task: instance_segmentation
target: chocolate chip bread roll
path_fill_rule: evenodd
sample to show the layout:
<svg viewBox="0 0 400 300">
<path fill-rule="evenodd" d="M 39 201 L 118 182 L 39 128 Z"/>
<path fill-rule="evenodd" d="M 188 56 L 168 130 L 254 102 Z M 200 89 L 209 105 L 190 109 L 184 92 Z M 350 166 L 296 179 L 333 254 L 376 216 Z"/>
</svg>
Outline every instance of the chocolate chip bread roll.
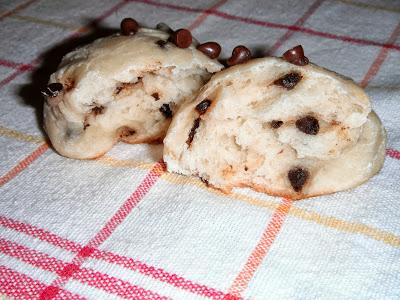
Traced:
<svg viewBox="0 0 400 300">
<path fill-rule="evenodd" d="M 306 57 L 299 54 L 300 48 L 285 52 L 284 59 L 272 57 L 249 60 L 224 70 L 214 75 L 194 101 L 186 104 L 177 112 L 165 138 L 164 157 L 169 171 L 200 177 L 212 186 L 228 192 L 234 187 L 249 187 L 267 194 L 297 199 L 332 193 L 354 187 L 364 182 L 379 171 L 384 161 L 386 136 L 383 126 L 371 107 L 368 97 L 361 88 L 349 79 L 310 63 Z"/>
<path fill-rule="evenodd" d="M 140 28 L 134 19 L 124 19 L 121 25 L 121 34 L 100 39 L 91 44 L 67 54 L 63 59 L 57 71 L 51 75 L 49 84 L 43 92 L 46 98 L 44 109 L 44 127 L 55 149 L 64 156 L 80 159 L 95 158 L 104 154 L 118 141 L 134 143 L 162 142 L 173 115 L 182 103 L 193 97 L 214 72 L 219 71 L 223 66 L 215 59 L 211 59 L 209 54 L 197 49 L 190 32 L 184 29 L 173 31 L 164 24 L 160 24 L 157 29 Z"/>
</svg>

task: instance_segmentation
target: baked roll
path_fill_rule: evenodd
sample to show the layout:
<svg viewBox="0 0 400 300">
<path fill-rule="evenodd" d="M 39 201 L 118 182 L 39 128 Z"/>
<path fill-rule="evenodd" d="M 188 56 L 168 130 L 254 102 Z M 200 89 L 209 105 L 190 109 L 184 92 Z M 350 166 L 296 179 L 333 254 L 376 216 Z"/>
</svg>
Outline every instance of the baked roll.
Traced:
<svg viewBox="0 0 400 300">
<path fill-rule="evenodd" d="M 175 115 L 164 141 L 164 157 L 168 171 L 200 177 L 210 185 L 227 192 L 236 187 L 248 187 L 272 195 L 298 199 L 327 194 L 355 187 L 366 181 L 381 169 L 385 155 L 386 133 L 378 117 L 372 110 L 369 99 L 365 92 L 350 79 L 310 63 L 306 57 L 296 54 L 297 49 L 285 53 L 285 59 L 272 57 L 249 60 L 226 69 L 214 75 L 193 101 L 182 106 Z"/>
<path fill-rule="evenodd" d="M 121 25 L 121 34 L 103 38 L 67 54 L 63 59 L 57 71 L 50 76 L 49 84 L 43 92 L 46 98 L 44 106 L 44 127 L 55 149 L 63 156 L 80 159 L 89 159 L 98 157 L 104 154 L 118 141 L 129 143 L 143 143 L 162 142 L 172 117 L 181 104 L 193 97 L 210 77 L 212 73 L 219 71 L 223 66 L 215 59 L 213 59 L 196 49 L 196 41 L 192 41 L 191 33 L 184 29 L 172 32 L 164 23 L 157 29 L 140 28 L 134 19 L 124 19 Z"/>
</svg>

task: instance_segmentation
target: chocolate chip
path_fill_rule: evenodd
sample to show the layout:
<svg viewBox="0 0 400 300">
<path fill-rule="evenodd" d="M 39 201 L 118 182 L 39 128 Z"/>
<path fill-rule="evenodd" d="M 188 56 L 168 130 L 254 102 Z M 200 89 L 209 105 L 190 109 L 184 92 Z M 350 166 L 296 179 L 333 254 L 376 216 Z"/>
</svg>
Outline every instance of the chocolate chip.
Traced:
<svg viewBox="0 0 400 300">
<path fill-rule="evenodd" d="M 186 29 L 179 29 L 171 34 L 170 40 L 178 47 L 181 48 L 187 48 L 191 45 L 192 41 L 192 36 L 190 31 Z"/>
<path fill-rule="evenodd" d="M 207 42 L 197 46 L 197 49 L 209 57 L 209 58 L 214 59 L 216 58 L 220 55 L 221 51 L 221 47 L 218 43 L 214 42 Z"/>
<path fill-rule="evenodd" d="M 173 30 L 166 24 L 162 22 L 160 24 L 159 22 L 156 26 L 156 30 L 157 28 L 158 30 L 171 34 L 169 33 L 173 33 Z"/>
<path fill-rule="evenodd" d="M 160 93 L 156 92 L 151 95 L 154 99 L 155 98 L 156 101 L 160 99 L 159 94 Z"/>
<path fill-rule="evenodd" d="M 202 101 L 195 107 L 195 108 L 197 112 L 201 115 L 205 113 L 210 105 L 211 105 L 211 100 L 207 99 L 206 99 Z"/>
<path fill-rule="evenodd" d="M 309 172 L 305 169 L 299 167 L 295 167 L 297 168 L 291 169 L 288 173 L 288 178 L 293 189 L 297 192 L 301 191 L 302 188 L 306 182 L 309 177 Z"/>
<path fill-rule="evenodd" d="M 274 84 L 277 85 L 281 86 L 289 90 L 293 89 L 302 78 L 302 77 L 299 73 L 293 72 L 288 74 L 287 74 L 280 78 L 274 81 Z"/>
<path fill-rule="evenodd" d="M 244 63 L 251 59 L 251 51 L 246 47 L 242 45 L 238 45 L 240 46 L 235 47 L 232 52 L 232 55 L 227 61 L 228 66 L 231 66 L 239 64 Z"/>
<path fill-rule="evenodd" d="M 160 40 L 156 41 L 156 44 L 161 48 L 165 48 L 165 46 L 168 42 L 163 40 Z"/>
<path fill-rule="evenodd" d="M 306 134 L 315 135 L 319 132 L 319 123 L 317 119 L 311 116 L 307 116 L 297 120 L 295 124 L 298 129 Z"/>
<path fill-rule="evenodd" d="M 186 144 L 190 147 L 195 135 L 196 131 L 200 124 L 200 118 L 196 118 L 198 119 L 195 119 L 192 127 L 189 133 L 188 140 L 187 138 Z"/>
<path fill-rule="evenodd" d="M 138 31 L 139 27 L 139 25 L 136 20 L 135 20 L 131 18 L 126 18 L 121 21 L 121 26 L 120 24 L 122 34 L 127 36 L 129 35 L 133 35 Z"/>
<path fill-rule="evenodd" d="M 280 127 L 283 123 L 283 121 L 277 120 L 272 120 L 271 123 L 270 122 L 272 128 L 276 129 Z"/>
<path fill-rule="evenodd" d="M 127 126 L 124 126 L 118 129 L 120 139 L 121 138 L 122 138 L 134 135 L 136 132 L 135 130 Z"/>
<path fill-rule="evenodd" d="M 173 114 L 173 113 L 170 108 L 169 104 L 164 104 L 160 107 L 159 111 L 163 114 L 165 118 L 172 118 Z"/>
<path fill-rule="evenodd" d="M 309 59 L 305 56 L 304 55 L 304 51 L 301 45 L 299 45 L 295 47 L 288 50 L 283 54 L 283 58 L 287 61 L 293 64 L 301 66 L 307 65 L 309 63 Z"/>
<path fill-rule="evenodd" d="M 98 114 L 103 114 L 104 112 L 105 107 L 103 106 L 96 106 L 91 109 L 91 113 L 95 116 L 100 115 Z"/>
<path fill-rule="evenodd" d="M 59 94 L 63 89 L 63 85 L 60 83 L 50 83 L 45 89 L 41 91 L 42 95 L 46 96 L 47 97 L 55 97 L 59 95 Z"/>
</svg>

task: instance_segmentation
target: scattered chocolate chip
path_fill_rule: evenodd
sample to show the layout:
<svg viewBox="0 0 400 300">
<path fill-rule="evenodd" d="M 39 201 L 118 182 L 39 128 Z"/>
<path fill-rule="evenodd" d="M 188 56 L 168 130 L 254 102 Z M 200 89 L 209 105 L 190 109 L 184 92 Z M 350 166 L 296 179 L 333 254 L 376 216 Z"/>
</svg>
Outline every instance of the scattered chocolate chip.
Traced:
<svg viewBox="0 0 400 300">
<path fill-rule="evenodd" d="M 207 42 L 197 46 L 197 49 L 209 57 L 209 58 L 214 59 L 216 58 L 220 55 L 221 51 L 221 47 L 218 43 L 214 42 Z"/>
<path fill-rule="evenodd" d="M 319 132 L 319 123 L 317 119 L 311 116 L 307 116 L 297 120 L 295 124 L 298 129 L 306 134 L 315 135 Z"/>
<path fill-rule="evenodd" d="M 120 24 L 122 34 L 127 36 L 129 35 L 133 35 L 138 32 L 139 26 L 139 25 L 136 20 L 135 20 L 131 18 L 126 18 L 121 21 L 121 26 Z"/>
<path fill-rule="evenodd" d="M 160 107 L 159 111 L 163 114 L 165 118 L 172 118 L 173 114 L 173 113 L 170 108 L 169 104 L 164 104 Z"/>
<path fill-rule="evenodd" d="M 211 105 L 211 100 L 207 99 L 206 99 L 202 101 L 195 107 L 195 108 L 197 112 L 201 115 L 205 113 L 210 105 Z"/>
<path fill-rule="evenodd" d="M 177 47 L 182 48 L 187 48 L 191 45 L 192 41 L 192 35 L 190 31 L 186 29 L 179 29 L 171 34 L 170 39 Z"/>
<path fill-rule="evenodd" d="M 294 190 L 297 192 L 301 191 L 302 188 L 306 182 L 309 177 L 309 172 L 306 170 L 299 167 L 295 167 L 297 168 L 291 169 L 288 173 L 288 178 Z"/>
<path fill-rule="evenodd" d="M 169 33 L 173 33 L 173 30 L 166 24 L 162 22 L 160 24 L 159 22 L 156 26 L 156 30 L 157 28 L 158 30 L 171 34 Z"/>
<path fill-rule="evenodd" d="M 189 133 L 188 140 L 187 138 L 186 144 L 190 147 L 195 135 L 196 131 L 200 124 L 200 118 L 196 118 L 198 119 L 195 119 L 192 127 Z"/>
<path fill-rule="evenodd" d="M 288 74 L 287 74 L 280 78 L 274 81 L 274 84 L 277 85 L 281 86 L 289 90 L 293 89 L 302 78 L 302 77 L 299 73 L 295 72 L 293 72 Z"/>
<path fill-rule="evenodd" d="M 44 90 L 41 91 L 42 95 L 46 96 L 47 97 L 55 97 L 59 95 L 59 94 L 63 89 L 63 85 L 60 83 L 52 83 L 48 85 L 47 86 Z"/>
<path fill-rule="evenodd" d="M 301 66 L 307 65 L 309 63 L 309 59 L 305 56 L 304 55 L 304 51 L 301 45 L 299 45 L 295 47 L 288 50 L 283 54 L 283 58 L 287 61 L 293 64 Z"/>
<path fill-rule="evenodd" d="M 160 99 L 159 94 L 160 93 L 156 92 L 151 95 L 156 101 Z"/>
<path fill-rule="evenodd" d="M 95 116 L 100 115 L 98 114 L 103 114 L 104 112 L 105 107 L 100 105 L 101 106 L 96 106 L 91 109 L 91 113 Z"/>
<path fill-rule="evenodd" d="M 227 61 L 228 66 L 231 66 L 239 64 L 244 63 L 251 59 L 251 51 L 246 47 L 242 45 L 239 45 L 234 48 L 231 56 Z"/>
<path fill-rule="evenodd" d="M 129 127 L 125 126 L 123 127 L 122 127 L 118 129 L 120 139 L 121 138 L 122 138 L 134 135 L 136 132 L 135 130 Z"/>
<path fill-rule="evenodd" d="M 283 121 L 277 120 L 272 120 L 271 123 L 270 122 L 272 128 L 276 129 L 280 127 L 283 123 Z"/>
<path fill-rule="evenodd" d="M 248 167 L 246 165 L 244 168 L 245 171 L 248 171 Z"/>
<path fill-rule="evenodd" d="M 165 48 L 165 46 L 168 42 L 169 41 L 159 40 L 155 42 L 157 43 L 156 44 L 161 48 Z"/>
<path fill-rule="evenodd" d="M 90 126 L 90 125 L 85 119 L 85 122 L 83 124 L 83 130 L 87 130 L 85 129 Z"/>
</svg>

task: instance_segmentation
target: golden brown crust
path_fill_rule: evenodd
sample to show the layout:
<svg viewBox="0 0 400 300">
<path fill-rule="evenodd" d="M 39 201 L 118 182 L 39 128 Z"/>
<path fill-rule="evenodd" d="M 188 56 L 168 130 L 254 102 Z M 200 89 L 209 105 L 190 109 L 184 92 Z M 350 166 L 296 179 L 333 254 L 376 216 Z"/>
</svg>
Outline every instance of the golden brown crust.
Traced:
<svg viewBox="0 0 400 300">
<path fill-rule="evenodd" d="M 315 197 L 323 195 L 326 195 L 334 193 L 336 191 L 330 191 L 316 194 L 312 194 L 292 193 L 288 193 L 280 192 L 272 190 L 260 185 L 254 184 L 247 182 L 241 182 L 243 183 L 238 183 L 234 185 L 222 187 L 218 187 L 213 185 L 207 182 L 207 186 L 220 191 L 227 195 L 232 194 L 232 189 L 235 188 L 250 188 L 258 192 L 264 193 L 269 195 L 272 196 L 280 197 L 292 200 L 294 201 L 299 200 Z"/>
<path fill-rule="evenodd" d="M 139 139 L 134 139 L 128 140 L 130 139 L 120 139 L 120 141 L 129 144 L 161 144 L 165 136 L 165 134 L 160 134 L 158 135 L 152 136 Z"/>
<path fill-rule="evenodd" d="M 85 157 L 82 158 L 81 156 L 77 157 L 74 157 L 70 155 L 69 157 L 74 159 L 91 160 L 95 160 L 101 157 L 114 147 L 114 145 L 118 143 L 118 142 L 122 142 L 128 144 L 160 144 L 162 143 L 165 136 L 165 134 L 159 134 L 161 135 L 157 135 L 144 138 L 135 140 L 136 141 L 129 141 L 123 140 L 119 138 L 116 138 L 112 145 L 112 146 L 105 150 L 97 153 L 91 156 Z M 54 147 L 49 140 L 49 143 L 54 150 Z M 59 154 L 63 154 L 61 150 Z"/>
</svg>

